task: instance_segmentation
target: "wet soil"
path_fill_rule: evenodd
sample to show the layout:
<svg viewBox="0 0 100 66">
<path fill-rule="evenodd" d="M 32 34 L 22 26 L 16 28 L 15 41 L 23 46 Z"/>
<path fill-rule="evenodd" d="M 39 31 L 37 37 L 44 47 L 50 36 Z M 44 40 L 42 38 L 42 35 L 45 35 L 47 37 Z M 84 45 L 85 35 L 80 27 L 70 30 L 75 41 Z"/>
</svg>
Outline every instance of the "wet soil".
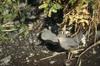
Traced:
<svg viewBox="0 0 100 66">
<path fill-rule="evenodd" d="M 0 44 L 0 66 L 64 66 L 65 64 L 65 63 L 67 56 L 66 52 L 64 50 L 63 52 L 61 51 L 58 52 L 58 49 L 60 48 L 56 47 L 57 48 L 52 47 L 51 46 L 52 50 L 45 45 L 40 45 L 41 43 L 40 39 L 39 41 L 36 35 L 38 33 L 31 33 L 27 38 L 19 37 L 18 37 L 11 41 L 5 41 L 5 42 Z M 91 50 L 85 53 L 86 54 L 82 56 L 81 59 L 81 66 L 99 66 L 100 62 L 99 64 L 100 60 L 100 50 L 99 52 L 100 46 L 98 46 L 94 48 L 95 50 L 93 55 L 92 51 L 93 53 L 93 50 Z M 74 66 L 76 65 L 73 65 L 77 63 L 75 62 L 71 65 Z M 48 46 L 50 46 L 49 44 Z M 73 61 L 75 61 L 74 59 Z"/>
</svg>

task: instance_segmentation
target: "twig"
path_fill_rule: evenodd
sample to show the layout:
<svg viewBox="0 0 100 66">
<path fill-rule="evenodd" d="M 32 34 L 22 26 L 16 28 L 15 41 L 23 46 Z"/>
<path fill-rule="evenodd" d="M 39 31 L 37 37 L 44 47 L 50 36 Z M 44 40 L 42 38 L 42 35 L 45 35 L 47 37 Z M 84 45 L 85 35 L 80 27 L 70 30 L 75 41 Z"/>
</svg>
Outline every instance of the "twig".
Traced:
<svg viewBox="0 0 100 66">
<path fill-rule="evenodd" d="M 52 58 L 56 56 L 61 54 L 65 54 L 65 52 L 61 52 L 63 53 L 58 53 L 51 56 L 40 59 L 39 61 L 42 61 L 47 59 Z"/>
<path fill-rule="evenodd" d="M 87 51 L 96 46 L 100 44 L 100 39 L 99 41 L 95 43 L 89 47 L 78 56 L 77 65 L 82 55 L 84 55 Z"/>
</svg>

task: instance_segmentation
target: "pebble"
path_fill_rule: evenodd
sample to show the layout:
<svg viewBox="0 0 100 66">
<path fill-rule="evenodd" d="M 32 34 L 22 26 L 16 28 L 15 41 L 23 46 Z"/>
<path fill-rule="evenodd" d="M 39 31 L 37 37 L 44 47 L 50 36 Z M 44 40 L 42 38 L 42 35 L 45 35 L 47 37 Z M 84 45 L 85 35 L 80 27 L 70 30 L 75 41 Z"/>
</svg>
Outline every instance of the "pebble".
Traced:
<svg viewBox="0 0 100 66">
<path fill-rule="evenodd" d="M 1 64 L 0 65 L 2 65 L 6 64 L 7 65 L 9 61 L 10 63 L 11 58 L 10 54 L 9 56 L 6 57 L 0 60 Z"/>
</svg>

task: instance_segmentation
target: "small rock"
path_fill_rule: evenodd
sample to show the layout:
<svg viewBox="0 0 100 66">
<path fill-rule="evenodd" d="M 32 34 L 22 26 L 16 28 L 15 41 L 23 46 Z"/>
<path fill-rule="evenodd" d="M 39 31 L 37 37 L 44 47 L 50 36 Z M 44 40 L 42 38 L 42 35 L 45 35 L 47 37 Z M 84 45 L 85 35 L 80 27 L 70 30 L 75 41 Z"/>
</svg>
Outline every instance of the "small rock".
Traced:
<svg viewBox="0 0 100 66">
<path fill-rule="evenodd" d="M 53 64 L 57 61 L 51 61 L 48 63 Z"/>
<path fill-rule="evenodd" d="M 11 58 L 10 54 L 9 56 L 6 57 L 0 60 L 1 64 L 0 62 L 0 65 L 6 65 L 10 62 Z"/>
<path fill-rule="evenodd" d="M 40 51 L 46 54 L 50 53 L 49 52 L 49 51 L 44 50 Z"/>
</svg>

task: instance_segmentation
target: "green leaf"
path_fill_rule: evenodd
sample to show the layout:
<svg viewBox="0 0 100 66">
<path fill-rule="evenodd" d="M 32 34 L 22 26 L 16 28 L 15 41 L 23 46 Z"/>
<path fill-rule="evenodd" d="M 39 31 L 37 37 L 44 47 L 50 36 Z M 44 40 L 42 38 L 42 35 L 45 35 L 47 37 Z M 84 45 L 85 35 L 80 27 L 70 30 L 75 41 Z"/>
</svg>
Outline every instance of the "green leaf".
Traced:
<svg viewBox="0 0 100 66">
<path fill-rule="evenodd" d="M 45 3 L 41 5 L 40 4 L 39 9 L 47 8 L 49 6 L 47 5 L 49 4 Z"/>
<path fill-rule="evenodd" d="M 56 9 L 61 9 L 62 7 L 60 4 L 56 3 L 55 5 Z"/>
<path fill-rule="evenodd" d="M 57 13 L 57 9 L 53 7 L 52 6 L 50 10 L 52 11 L 50 12 Z"/>
<path fill-rule="evenodd" d="M 51 17 L 51 12 L 52 14 L 51 8 L 48 13 L 48 17 Z"/>
<path fill-rule="evenodd" d="M 69 0 L 69 4 L 73 5 L 76 1 L 77 0 Z"/>
</svg>

